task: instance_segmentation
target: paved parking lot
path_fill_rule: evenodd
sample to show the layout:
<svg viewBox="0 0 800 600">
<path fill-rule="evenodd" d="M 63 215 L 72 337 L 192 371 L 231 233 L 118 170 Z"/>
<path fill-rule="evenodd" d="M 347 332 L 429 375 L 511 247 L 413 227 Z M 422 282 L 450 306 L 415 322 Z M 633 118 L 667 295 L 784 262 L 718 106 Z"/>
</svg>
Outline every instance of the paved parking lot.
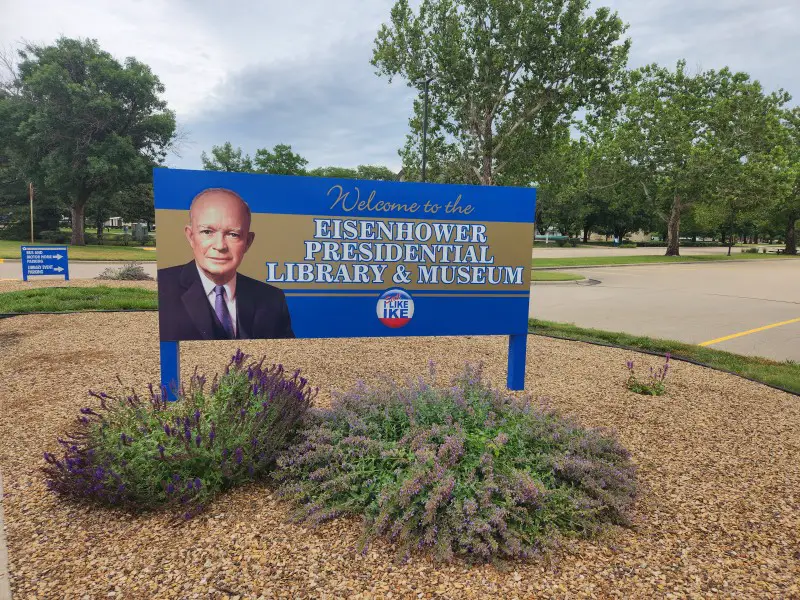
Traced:
<svg viewBox="0 0 800 600">
<path fill-rule="evenodd" d="M 650 265 L 568 270 L 602 282 L 596 285 L 534 285 L 532 292 L 530 316 L 541 319 L 574 323 L 580 326 L 645 335 L 698 344 L 711 341 L 710 347 L 748 355 L 762 356 L 779 360 L 800 360 L 800 259 L 788 259 L 765 262 L 756 262 Z"/>
</svg>

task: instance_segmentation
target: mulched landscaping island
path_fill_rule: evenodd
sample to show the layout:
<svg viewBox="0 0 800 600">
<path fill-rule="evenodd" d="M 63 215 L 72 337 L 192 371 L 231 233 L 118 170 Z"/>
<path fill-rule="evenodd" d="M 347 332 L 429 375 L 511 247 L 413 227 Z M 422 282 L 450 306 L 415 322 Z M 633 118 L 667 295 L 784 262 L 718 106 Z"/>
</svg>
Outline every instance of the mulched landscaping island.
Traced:
<svg viewBox="0 0 800 600">
<path fill-rule="evenodd" d="M 493 565 L 438 564 L 417 555 L 404 565 L 394 562 L 392 549 L 378 542 L 363 557 L 355 549 L 360 527 L 356 520 L 339 520 L 316 529 L 287 523 L 288 506 L 274 497 L 265 485 L 250 485 L 219 497 L 201 517 L 173 526 L 167 513 L 138 516 L 60 501 L 46 490 L 39 470 L 44 450 L 57 451 L 56 438 L 88 402 L 87 389 L 112 390 L 117 376 L 139 386 L 158 379 L 157 315 L 153 313 L 24 316 L 0 320 L 0 452 L 12 590 L 15 598 L 429 598 L 640 597 L 800 597 L 800 398 L 733 377 L 678 361 L 669 376 L 666 397 L 641 397 L 625 389 L 629 352 L 530 336 L 526 388 L 585 425 L 614 427 L 639 466 L 641 487 L 633 529 L 617 529 L 604 539 L 568 543 L 544 560 Z M 329 402 L 332 391 L 348 389 L 360 378 L 370 383 L 385 374 L 398 379 L 427 374 L 429 358 L 437 362 L 439 382 L 446 383 L 468 362 L 484 362 L 486 377 L 498 386 L 505 384 L 507 339 L 502 337 L 263 341 L 240 343 L 244 352 L 299 369 L 321 390 L 317 403 Z M 239 343 L 183 343 L 182 364 L 186 375 L 197 365 L 208 374 L 222 370 Z M 638 355 L 636 365 L 661 365 L 658 358 Z"/>
</svg>

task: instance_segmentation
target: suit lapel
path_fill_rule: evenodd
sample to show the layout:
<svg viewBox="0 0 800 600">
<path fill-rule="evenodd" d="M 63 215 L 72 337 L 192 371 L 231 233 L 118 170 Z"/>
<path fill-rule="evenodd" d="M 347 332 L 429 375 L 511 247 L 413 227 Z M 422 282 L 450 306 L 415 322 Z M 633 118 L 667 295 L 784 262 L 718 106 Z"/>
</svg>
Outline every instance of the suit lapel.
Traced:
<svg viewBox="0 0 800 600">
<path fill-rule="evenodd" d="M 203 287 L 194 260 L 185 266 L 181 272 L 180 284 L 184 291 L 180 297 L 186 311 L 194 325 L 201 334 L 203 339 L 214 339 L 212 316 L 209 303 Z"/>
<path fill-rule="evenodd" d="M 252 336 L 255 314 L 255 304 L 253 303 L 252 294 L 249 294 L 247 289 L 246 280 L 237 273 L 236 294 L 236 303 L 238 332 L 237 339 L 250 339 Z"/>
</svg>

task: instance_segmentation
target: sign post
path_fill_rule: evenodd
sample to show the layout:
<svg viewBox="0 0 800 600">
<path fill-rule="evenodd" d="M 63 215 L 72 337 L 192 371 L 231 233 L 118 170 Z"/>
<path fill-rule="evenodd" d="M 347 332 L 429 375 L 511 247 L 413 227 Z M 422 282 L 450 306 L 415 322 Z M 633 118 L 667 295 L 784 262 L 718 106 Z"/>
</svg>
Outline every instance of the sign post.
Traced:
<svg viewBox="0 0 800 600">
<path fill-rule="evenodd" d="M 175 341 L 160 341 L 161 385 L 167 396 L 168 400 L 173 401 L 177 399 L 176 393 L 180 386 L 180 357 L 179 342 Z"/>
<path fill-rule="evenodd" d="M 530 188 L 433 184 L 163 169 L 154 169 L 154 193 L 158 240 L 157 253 L 161 381 L 171 399 L 179 388 L 179 341 L 190 340 L 491 335 L 509 336 L 507 386 L 514 391 L 524 389 L 536 189 Z"/>
<path fill-rule="evenodd" d="M 67 246 L 22 246 L 21 251 L 23 280 L 27 281 L 29 277 L 51 275 L 64 276 L 65 281 L 69 281 L 69 270 Z"/>
</svg>

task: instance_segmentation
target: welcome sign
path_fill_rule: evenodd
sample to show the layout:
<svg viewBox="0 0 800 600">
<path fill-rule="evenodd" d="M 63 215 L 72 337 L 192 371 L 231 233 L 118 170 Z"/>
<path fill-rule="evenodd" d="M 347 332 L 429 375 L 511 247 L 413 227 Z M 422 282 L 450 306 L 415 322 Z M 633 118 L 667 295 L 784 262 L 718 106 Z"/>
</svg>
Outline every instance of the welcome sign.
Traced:
<svg viewBox="0 0 800 600">
<path fill-rule="evenodd" d="M 162 169 L 154 170 L 161 342 L 208 339 L 229 339 L 404 336 L 484 334 L 526 335 L 527 327 L 535 197 L 535 189 L 390 182 Z"/>
</svg>

